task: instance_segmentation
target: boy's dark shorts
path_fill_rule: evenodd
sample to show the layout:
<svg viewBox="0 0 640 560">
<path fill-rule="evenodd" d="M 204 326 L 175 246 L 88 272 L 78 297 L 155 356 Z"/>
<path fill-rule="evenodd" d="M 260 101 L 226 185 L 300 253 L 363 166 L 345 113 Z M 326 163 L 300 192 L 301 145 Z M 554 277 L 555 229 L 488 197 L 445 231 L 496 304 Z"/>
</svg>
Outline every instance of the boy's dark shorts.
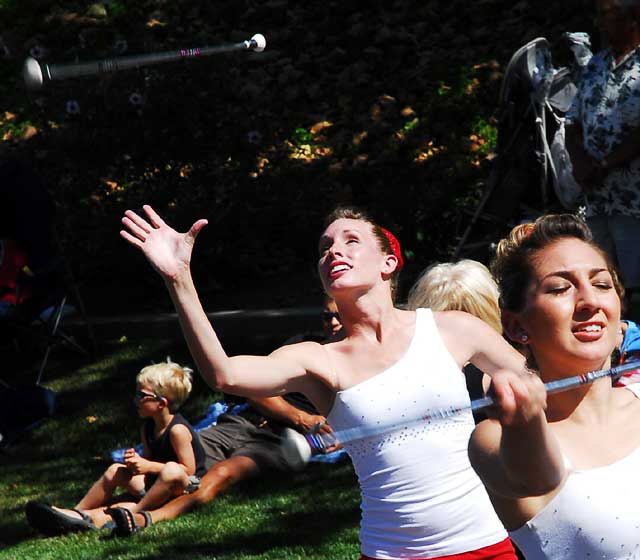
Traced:
<svg viewBox="0 0 640 560">
<path fill-rule="evenodd" d="M 223 414 L 219 416 L 217 425 L 201 430 L 198 434 L 205 451 L 206 457 L 205 465 L 207 469 L 216 463 L 229 458 L 239 456 L 246 456 L 253 460 L 261 471 L 272 469 L 287 472 L 295 469 L 287 460 L 282 451 L 281 443 L 282 439 L 276 432 L 267 427 L 258 427 L 249 420 L 241 416 Z"/>
</svg>

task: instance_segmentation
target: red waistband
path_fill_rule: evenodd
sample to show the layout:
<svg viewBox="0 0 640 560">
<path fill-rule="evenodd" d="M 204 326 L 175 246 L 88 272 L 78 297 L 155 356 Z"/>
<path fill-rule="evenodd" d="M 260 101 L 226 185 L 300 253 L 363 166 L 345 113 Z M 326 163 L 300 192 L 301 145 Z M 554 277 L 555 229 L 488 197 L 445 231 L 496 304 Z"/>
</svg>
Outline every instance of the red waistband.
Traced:
<svg viewBox="0 0 640 560">
<path fill-rule="evenodd" d="M 427 559 L 425 558 L 412 558 L 406 560 L 517 560 L 516 554 L 509 537 L 495 544 L 472 551 L 456 554 Z M 377 560 L 361 554 L 360 560 Z"/>
</svg>

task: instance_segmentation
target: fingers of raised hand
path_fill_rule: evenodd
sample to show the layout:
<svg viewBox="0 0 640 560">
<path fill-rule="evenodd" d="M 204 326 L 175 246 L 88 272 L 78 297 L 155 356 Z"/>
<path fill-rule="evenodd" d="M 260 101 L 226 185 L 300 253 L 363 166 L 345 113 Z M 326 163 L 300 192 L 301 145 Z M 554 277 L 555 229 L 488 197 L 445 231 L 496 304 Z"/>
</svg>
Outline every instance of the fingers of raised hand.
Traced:
<svg viewBox="0 0 640 560">
<path fill-rule="evenodd" d="M 205 219 L 199 219 L 193 224 L 188 233 L 188 234 L 192 241 L 195 241 L 195 239 L 202 229 L 202 228 L 208 224 L 208 221 Z"/>
<path fill-rule="evenodd" d="M 141 249 L 143 248 L 143 244 L 138 238 L 133 236 L 126 231 L 125 230 L 121 230 L 120 232 L 120 236 L 131 244 Z"/>
<path fill-rule="evenodd" d="M 140 230 L 146 233 L 150 233 L 154 227 L 146 220 L 131 210 L 127 210 L 123 219 L 123 224 L 127 220 L 129 224 L 133 224 Z"/>
<path fill-rule="evenodd" d="M 129 233 L 134 236 L 138 239 L 144 242 L 149 234 L 151 230 L 142 227 L 128 216 L 125 215 L 122 220 L 122 224 L 126 227 Z"/>
<path fill-rule="evenodd" d="M 144 205 L 143 208 L 152 225 L 158 228 L 166 224 L 164 221 L 155 211 L 152 207 L 148 205 Z"/>
</svg>

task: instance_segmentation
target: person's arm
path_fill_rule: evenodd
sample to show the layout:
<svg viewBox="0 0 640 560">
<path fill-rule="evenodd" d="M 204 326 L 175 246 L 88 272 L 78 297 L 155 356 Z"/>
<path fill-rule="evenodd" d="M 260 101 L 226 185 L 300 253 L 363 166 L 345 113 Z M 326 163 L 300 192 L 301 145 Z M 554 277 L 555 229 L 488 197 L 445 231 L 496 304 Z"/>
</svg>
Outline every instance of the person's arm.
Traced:
<svg viewBox="0 0 640 560">
<path fill-rule="evenodd" d="M 131 474 L 135 475 L 153 473 L 159 473 L 165 463 L 160 463 L 149 459 L 138 454 L 134 448 L 132 448 L 125 451 L 124 458 L 125 465 Z"/>
<path fill-rule="evenodd" d="M 548 428 L 544 412 L 546 405 L 546 391 L 540 378 L 526 368 L 524 357 L 483 321 L 467 313 L 456 311 L 435 313 L 437 327 L 449 351 L 460 365 L 469 361 L 491 377 L 490 395 L 494 397 L 494 405 L 486 412 L 498 420 L 485 420 L 476 427 L 469 450 L 471 460 L 481 479 L 492 492 L 507 497 L 518 497 L 542 495 L 556 487 L 564 477 L 564 465 L 558 444 Z"/>
<path fill-rule="evenodd" d="M 128 469 L 133 475 L 144 474 L 156 474 L 160 472 L 165 465 L 165 463 L 154 461 L 141 456 L 133 449 L 132 450 L 125 452 L 125 464 Z"/>
<path fill-rule="evenodd" d="M 261 398 L 250 399 L 251 405 L 264 416 L 268 418 L 290 426 L 305 434 L 318 426 L 321 433 L 331 432 L 330 428 L 326 423 L 326 419 L 323 415 L 311 414 L 304 411 L 291 404 L 281 397 L 267 397 Z"/>
<path fill-rule="evenodd" d="M 513 499 L 544 495 L 556 489 L 567 476 L 559 444 L 548 426 L 544 412 L 546 404 L 546 392 L 537 375 L 531 374 L 528 379 L 522 376 L 502 372 L 496 374 L 492 380 L 491 394 L 496 402 L 494 412 L 499 418 L 481 421 L 473 432 L 469 445 L 469 457 L 472 465 L 490 493 L 504 498 Z"/>
<path fill-rule="evenodd" d="M 619 144 L 615 146 L 612 151 L 600 162 L 604 169 L 608 170 L 625 165 L 633 159 L 639 157 L 640 153 L 640 127 L 636 127 L 631 130 Z"/>
<path fill-rule="evenodd" d="M 196 462 L 195 455 L 192 444 L 192 435 L 188 428 L 184 425 L 180 424 L 173 426 L 169 434 L 171 443 L 177 458 L 177 462 L 183 466 L 187 475 L 191 475 L 195 474 L 196 466 Z"/>
<path fill-rule="evenodd" d="M 177 425 L 172 428 L 169 435 L 172 446 L 176 454 L 177 460 L 185 469 L 185 472 L 189 475 L 195 474 L 195 455 L 191 444 L 192 436 L 188 429 L 182 425 Z M 145 456 L 141 456 L 136 453 L 134 449 L 125 451 L 125 464 L 132 474 L 156 474 L 160 472 L 166 463 L 159 462 L 148 456 L 148 451 Z"/>
<path fill-rule="evenodd" d="M 524 373 L 526 370 L 524 357 L 517 351 L 501 336 L 484 321 L 468 313 L 460 311 L 434 312 L 434 317 L 440 334 L 447 348 L 461 368 L 469 362 L 491 377 L 496 372 L 503 370 Z"/>
<path fill-rule="evenodd" d="M 301 392 L 307 395 L 321 390 L 318 377 L 308 375 L 309 370 L 317 372 L 317 364 L 328 373 L 325 363 L 324 353 L 318 343 L 308 342 L 287 346 L 277 350 L 268 356 L 241 356 L 229 357 L 224 350 L 201 304 L 192 279 L 190 269 L 191 254 L 197 235 L 208 222 L 198 219 L 187 233 L 180 233 L 169 227 L 150 206 L 144 205 L 147 220 L 128 210 L 122 221 L 126 229 L 120 232 L 123 238 L 142 251 L 152 266 L 162 277 L 173 301 L 188 345 L 201 375 L 210 386 L 225 392 L 250 397 L 279 395 L 288 392 Z"/>
<path fill-rule="evenodd" d="M 583 133 L 581 125 L 576 123 L 572 123 L 566 125 L 565 134 L 565 141 L 566 147 L 571 159 L 572 169 L 574 178 L 578 184 L 584 190 L 589 190 L 602 172 L 603 168 L 602 163 L 595 160 L 586 150 L 583 143 Z"/>
</svg>

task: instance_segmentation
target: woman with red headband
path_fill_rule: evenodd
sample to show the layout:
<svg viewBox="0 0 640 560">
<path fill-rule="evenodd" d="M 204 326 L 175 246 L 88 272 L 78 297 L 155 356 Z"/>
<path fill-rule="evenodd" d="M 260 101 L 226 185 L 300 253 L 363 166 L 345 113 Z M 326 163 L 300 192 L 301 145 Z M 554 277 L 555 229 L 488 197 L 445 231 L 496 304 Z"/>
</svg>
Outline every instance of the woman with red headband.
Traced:
<svg viewBox="0 0 640 560">
<path fill-rule="evenodd" d="M 190 272 L 190 256 L 196 237 L 207 220 L 198 220 L 187 233 L 178 233 L 167 225 L 149 206 L 145 206 L 146 219 L 128 210 L 124 215 L 122 237 L 142 251 L 164 280 L 175 305 L 193 357 L 206 381 L 216 389 L 249 397 L 270 396 L 293 392 L 305 393 L 334 429 L 394 424 L 422 416 L 430 409 L 470 404 L 461 368 L 470 361 L 507 388 L 545 395 L 538 377 L 511 372 L 523 372 L 523 358 L 483 321 L 462 312 L 405 311 L 395 308 L 392 297 L 403 260 L 398 240 L 360 211 L 344 207 L 331 213 L 319 241 L 318 269 L 326 293 L 336 300 L 343 328 L 340 339 L 325 345 L 307 342 L 285 346 L 266 356 L 227 356 L 199 302 Z M 361 551 L 363 559 L 430 558 L 515 560 L 513 549 L 482 485 L 469 464 L 466 445 L 475 425 L 470 411 L 444 420 L 344 443 L 358 474 L 362 496 Z"/>
</svg>

